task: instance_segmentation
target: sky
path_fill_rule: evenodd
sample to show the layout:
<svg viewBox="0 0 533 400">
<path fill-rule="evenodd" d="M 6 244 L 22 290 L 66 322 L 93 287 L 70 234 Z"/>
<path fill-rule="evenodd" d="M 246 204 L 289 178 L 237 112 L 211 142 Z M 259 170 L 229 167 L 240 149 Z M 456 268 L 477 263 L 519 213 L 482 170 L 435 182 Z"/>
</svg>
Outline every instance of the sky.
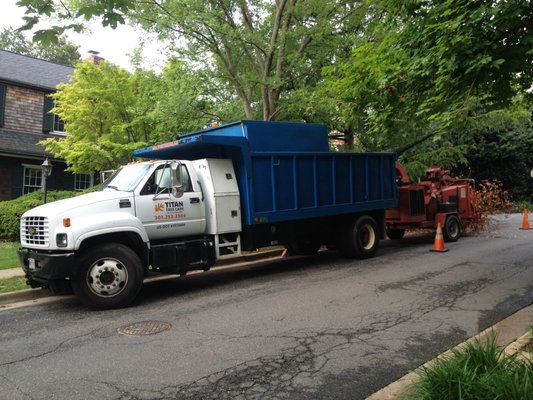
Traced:
<svg viewBox="0 0 533 400">
<path fill-rule="evenodd" d="M 148 37 L 145 33 L 141 33 L 128 26 L 123 25 L 119 26 L 114 30 L 108 27 L 104 28 L 99 21 L 94 21 L 89 24 L 90 32 L 79 34 L 72 32 L 67 33 L 69 40 L 80 46 L 79 51 L 83 59 L 87 58 L 90 50 L 98 51 L 100 56 L 111 62 L 131 71 L 132 67 L 130 61 L 130 56 L 141 41 L 141 36 L 145 41 L 145 46 L 142 54 L 145 61 L 142 67 L 158 70 L 163 66 L 165 58 L 163 54 L 163 45 L 156 40 Z M 23 23 L 22 18 L 24 14 L 24 10 L 16 6 L 17 0 L 0 0 L 0 29 L 9 28 L 19 28 Z M 28 38 L 32 37 L 28 32 Z"/>
</svg>

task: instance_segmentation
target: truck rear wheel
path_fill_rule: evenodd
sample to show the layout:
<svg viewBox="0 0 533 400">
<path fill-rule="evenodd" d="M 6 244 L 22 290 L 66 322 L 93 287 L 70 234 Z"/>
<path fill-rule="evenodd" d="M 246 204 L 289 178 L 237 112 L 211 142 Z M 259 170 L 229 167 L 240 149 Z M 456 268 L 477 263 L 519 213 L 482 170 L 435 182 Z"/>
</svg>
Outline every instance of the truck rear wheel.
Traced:
<svg viewBox="0 0 533 400">
<path fill-rule="evenodd" d="M 455 242 L 459 239 L 461 232 L 461 226 L 459 218 L 455 215 L 448 215 L 443 230 L 443 235 L 444 241 L 449 242 Z"/>
<path fill-rule="evenodd" d="M 341 253 L 348 257 L 362 259 L 370 258 L 375 254 L 379 245 L 379 238 L 376 220 L 369 216 L 361 216 L 345 228 L 339 241 L 339 246 Z"/>
<path fill-rule="evenodd" d="M 141 261 L 135 252 L 125 245 L 114 243 L 107 243 L 88 250 L 81 258 L 75 275 L 72 281 L 72 288 L 77 297 L 87 306 L 98 309 L 107 309 L 124 307 L 135 299 L 142 285 L 144 276 Z"/>
</svg>

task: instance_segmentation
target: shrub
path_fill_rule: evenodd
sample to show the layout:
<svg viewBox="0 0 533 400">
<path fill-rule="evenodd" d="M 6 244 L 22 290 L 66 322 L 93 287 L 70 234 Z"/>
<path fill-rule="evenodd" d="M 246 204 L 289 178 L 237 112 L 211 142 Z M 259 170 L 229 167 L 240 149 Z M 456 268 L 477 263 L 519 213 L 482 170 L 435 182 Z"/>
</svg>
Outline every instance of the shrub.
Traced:
<svg viewBox="0 0 533 400">
<path fill-rule="evenodd" d="M 22 196 L 16 199 L 7 201 L 0 201 L 0 238 L 15 241 L 19 239 L 19 233 L 20 219 L 23 213 L 39 205 L 43 204 L 43 195 L 42 191 L 36 191 Z M 76 196 L 80 194 L 80 192 L 67 191 L 51 191 L 47 193 L 47 202 L 50 202 Z"/>
<path fill-rule="evenodd" d="M 432 366 L 427 368 L 423 367 L 419 370 L 420 380 L 415 382 L 405 397 L 406 399 L 421 400 L 492 400 L 497 399 L 514 400 L 533 399 L 533 360 L 519 358 L 515 355 L 506 355 L 496 343 L 495 335 L 490 335 L 485 343 L 470 343 L 459 349 L 453 349 L 450 357 L 436 359 Z"/>
</svg>

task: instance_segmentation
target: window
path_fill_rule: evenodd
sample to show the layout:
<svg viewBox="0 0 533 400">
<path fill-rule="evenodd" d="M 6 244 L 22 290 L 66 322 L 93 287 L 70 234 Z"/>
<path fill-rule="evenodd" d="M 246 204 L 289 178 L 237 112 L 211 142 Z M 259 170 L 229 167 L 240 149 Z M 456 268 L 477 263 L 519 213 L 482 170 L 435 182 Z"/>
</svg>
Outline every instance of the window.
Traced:
<svg viewBox="0 0 533 400">
<path fill-rule="evenodd" d="M 54 133 L 62 135 L 66 134 L 64 121 L 57 115 L 50 112 L 55 106 L 55 102 L 52 98 L 45 94 L 44 97 L 43 123 L 43 132 L 47 132 Z"/>
<path fill-rule="evenodd" d="M 192 187 L 189 174 L 185 165 L 181 164 L 179 168 L 180 174 L 180 179 L 186 193 L 192 191 Z"/>
<path fill-rule="evenodd" d="M 92 180 L 92 175 L 88 174 L 75 174 L 75 179 L 74 190 L 77 191 L 82 191 L 87 189 L 93 186 Z"/>
<path fill-rule="evenodd" d="M 142 163 L 144 164 L 132 164 L 123 167 L 114 173 L 100 188 L 101 192 L 103 190 L 110 189 L 120 191 L 133 191 L 139 183 L 146 175 L 147 171 L 152 167 L 148 164 Z"/>
<path fill-rule="evenodd" d="M 161 193 L 169 193 L 171 185 L 171 168 L 167 164 L 162 166 L 158 167 L 150 177 L 141 192 L 141 195 Z"/>
<path fill-rule="evenodd" d="M 25 194 L 33 192 L 42 188 L 42 172 L 40 166 L 26 165 L 24 167 L 24 172 L 23 193 Z"/>
<path fill-rule="evenodd" d="M 65 132 L 64 121 L 56 114 L 54 114 L 54 132 L 66 133 Z"/>
<path fill-rule="evenodd" d="M 171 169 L 169 165 L 166 164 L 157 168 L 148 180 L 141 192 L 142 195 L 161 193 L 170 193 L 172 184 Z M 180 179 L 186 193 L 192 191 L 192 187 L 189 174 L 185 165 L 181 164 L 179 168 Z"/>
</svg>

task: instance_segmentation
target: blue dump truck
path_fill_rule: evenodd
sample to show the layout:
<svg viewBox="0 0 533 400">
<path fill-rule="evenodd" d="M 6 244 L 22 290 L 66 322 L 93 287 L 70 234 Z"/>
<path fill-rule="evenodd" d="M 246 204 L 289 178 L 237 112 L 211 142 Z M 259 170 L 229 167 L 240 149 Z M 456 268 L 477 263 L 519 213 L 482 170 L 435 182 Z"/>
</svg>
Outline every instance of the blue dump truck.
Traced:
<svg viewBox="0 0 533 400">
<path fill-rule="evenodd" d="M 325 125 L 258 121 L 241 121 L 180 136 L 176 141 L 137 150 L 134 156 L 144 160 L 123 166 L 94 193 L 37 207 L 24 214 L 21 221 L 21 249 L 18 254 L 31 286 L 47 286 L 58 292 L 71 288 L 84 303 L 94 308 L 112 308 L 125 306 L 137 296 L 148 270 L 174 274 L 184 274 L 192 270 L 208 270 L 217 260 L 238 256 L 243 251 L 274 245 L 284 245 L 297 255 L 314 255 L 322 245 L 334 247 L 347 257 L 366 258 L 374 255 L 385 232 L 385 209 L 397 207 L 395 153 L 341 153 L 329 151 L 327 131 Z"/>
</svg>

